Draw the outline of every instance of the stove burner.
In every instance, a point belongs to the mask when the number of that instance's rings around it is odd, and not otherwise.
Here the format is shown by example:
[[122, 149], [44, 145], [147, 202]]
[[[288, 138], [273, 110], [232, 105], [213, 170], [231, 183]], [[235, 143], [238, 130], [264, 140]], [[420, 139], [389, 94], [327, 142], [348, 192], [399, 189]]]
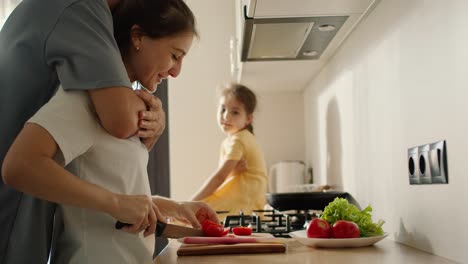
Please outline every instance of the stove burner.
[[308, 211], [299, 211], [291, 213], [284, 213], [274, 210], [254, 210], [252, 215], [245, 215], [242, 211], [237, 215], [227, 215], [224, 222], [224, 227], [248, 226], [251, 227], [254, 233], [269, 233], [276, 237], [290, 237], [289, 232], [305, 229], [308, 223], [313, 217], [317, 217], [317, 215]]

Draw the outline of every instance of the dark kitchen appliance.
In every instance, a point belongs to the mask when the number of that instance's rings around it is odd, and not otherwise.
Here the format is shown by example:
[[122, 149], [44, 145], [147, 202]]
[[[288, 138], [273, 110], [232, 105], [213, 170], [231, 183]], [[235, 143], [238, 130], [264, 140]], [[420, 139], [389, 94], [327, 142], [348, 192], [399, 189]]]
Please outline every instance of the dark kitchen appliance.
[[266, 196], [268, 204], [275, 209], [279, 211], [292, 210], [322, 210], [331, 202], [338, 197], [347, 199], [350, 203], [356, 205], [359, 209], [359, 206], [349, 193], [345, 192], [337, 192], [332, 191], [328, 192], [306, 192], [284, 193], [267, 193]]
[[277, 237], [288, 237], [288, 233], [292, 231], [290, 224], [290, 217], [287, 215], [277, 211], [273, 210], [255, 210], [252, 215], [244, 215], [242, 211], [237, 215], [229, 215], [225, 217], [224, 226], [226, 227], [247, 226], [252, 228], [253, 233], [269, 233]]

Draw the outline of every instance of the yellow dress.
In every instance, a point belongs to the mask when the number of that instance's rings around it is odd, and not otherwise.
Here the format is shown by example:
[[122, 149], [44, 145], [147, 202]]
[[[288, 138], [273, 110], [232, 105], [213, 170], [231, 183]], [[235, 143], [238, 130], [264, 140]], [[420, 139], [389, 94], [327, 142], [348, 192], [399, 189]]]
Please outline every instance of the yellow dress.
[[226, 160], [238, 160], [245, 159], [247, 162], [247, 170], [239, 174], [231, 173], [220, 187], [211, 195], [204, 199], [215, 211], [229, 211], [229, 214], [238, 215], [241, 209], [246, 215], [252, 213], [252, 210], [262, 210], [266, 202], [265, 196], [267, 189], [267, 170], [263, 152], [256, 140], [255, 136], [246, 129], [244, 129], [235, 134], [230, 136], [224, 140], [221, 147], [220, 160], [220, 165]]

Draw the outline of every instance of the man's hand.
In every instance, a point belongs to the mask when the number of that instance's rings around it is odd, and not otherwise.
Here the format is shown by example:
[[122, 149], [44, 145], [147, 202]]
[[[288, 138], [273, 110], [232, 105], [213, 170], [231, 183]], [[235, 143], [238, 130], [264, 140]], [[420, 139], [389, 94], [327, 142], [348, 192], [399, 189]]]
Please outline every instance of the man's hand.
[[148, 110], [139, 112], [139, 120], [138, 124], [139, 128], [137, 134], [148, 149], [151, 150], [154, 145], [164, 131], [166, 123], [165, 113], [162, 106], [160, 99], [144, 90], [135, 90], [136, 94], [144, 101], [146, 105]]

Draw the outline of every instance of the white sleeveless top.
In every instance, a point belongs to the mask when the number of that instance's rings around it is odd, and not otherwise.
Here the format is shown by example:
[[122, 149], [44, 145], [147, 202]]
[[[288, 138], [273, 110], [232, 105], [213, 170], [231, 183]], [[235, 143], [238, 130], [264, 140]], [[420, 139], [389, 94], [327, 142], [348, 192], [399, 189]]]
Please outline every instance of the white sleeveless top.
[[[103, 187], [112, 192], [124, 194], [143, 194], [150, 195], [150, 190], [147, 172], [148, 150], [138, 137], [132, 137], [128, 139], [118, 139], [107, 133], [101, 126], [95, 114], [87, 92], [83, 91], [64, 91], [60, 87], [56, 95], [28, 121], [38, 124], [47, 130], [57, 143], [62, 153], [55, 159], [75, 175], [87, 181]], [[116, 220], [108, 214], [92, 210], [64, 205], [60, 205], [58, 212], [63, 218], [64, 230], [58, 235], [56, 252], [52, 263], [151, 263], [154, 250], [155, 236], [144, 237], [139, 235], [130, 234], [114, 228]]]

